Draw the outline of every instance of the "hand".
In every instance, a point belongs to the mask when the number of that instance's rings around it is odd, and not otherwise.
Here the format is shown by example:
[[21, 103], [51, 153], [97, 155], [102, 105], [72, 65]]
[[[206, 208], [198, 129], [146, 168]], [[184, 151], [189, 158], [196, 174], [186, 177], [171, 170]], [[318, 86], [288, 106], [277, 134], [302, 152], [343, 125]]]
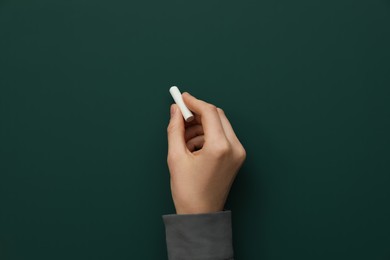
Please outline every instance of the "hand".
[[186, 91], [182, 95], [184, 101], [187, 106], [195, 115], [195, 119], [189, 123], [185, 122], [177, 104], [171, 104], [171, 118], [167, 129], [168, 135], [168, 152], [167, 161], [170, 173], [171, 181], [171, 190], [173, 199], [177, 214], [193, 214], [208, 213], [222, 211], [232, 184], [238, 171], [246, 157], [246, 152], [234, 132], [222, 109], [192, 96]]

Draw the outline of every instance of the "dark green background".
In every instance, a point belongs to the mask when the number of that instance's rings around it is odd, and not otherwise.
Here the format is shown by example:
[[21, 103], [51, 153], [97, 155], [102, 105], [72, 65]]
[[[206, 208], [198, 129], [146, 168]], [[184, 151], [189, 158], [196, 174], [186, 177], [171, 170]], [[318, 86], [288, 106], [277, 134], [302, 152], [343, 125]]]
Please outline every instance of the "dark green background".
[[0, 1], [0, 259], [166, 259], [165, 236], [161, 215], [174, 212], [170, 194], [168, 169], [166, 163], [166, 129], [169, 119], [169, 105], [173, 102], [167, 89], [174, 85], [224, 109], [247, 152], [247, 159], [236, 180], [226, 207], [232, 210], [235, 253], [237, 259], [390, 259], [390, 2], [386, 0], [289, 1], [98, 1], [94, 0], [52, 1], [9, 1]]

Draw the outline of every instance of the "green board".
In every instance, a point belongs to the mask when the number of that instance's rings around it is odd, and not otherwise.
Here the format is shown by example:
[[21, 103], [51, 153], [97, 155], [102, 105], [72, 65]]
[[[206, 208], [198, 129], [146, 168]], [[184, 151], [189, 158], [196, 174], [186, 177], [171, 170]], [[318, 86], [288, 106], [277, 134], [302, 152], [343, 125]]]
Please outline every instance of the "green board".
[[169, 174], [166, 162], [167, 146], [166, 128], [169, 120], [169, 106], [172, 102], [168, 89], [173, 85], [224, 109], [247, 152], [247, 159], [234, 184], [226, 208], [232, 209], [235, 259], [390, 259], [390, 4], [389, 0], [351, 1], [102, 1], [83, 0], [63, 1], [10, 1], [0, 1], [0, 260], [29, 259], [166, 259], [165, 235], [161, 215], [174, 212], [169, 185]]

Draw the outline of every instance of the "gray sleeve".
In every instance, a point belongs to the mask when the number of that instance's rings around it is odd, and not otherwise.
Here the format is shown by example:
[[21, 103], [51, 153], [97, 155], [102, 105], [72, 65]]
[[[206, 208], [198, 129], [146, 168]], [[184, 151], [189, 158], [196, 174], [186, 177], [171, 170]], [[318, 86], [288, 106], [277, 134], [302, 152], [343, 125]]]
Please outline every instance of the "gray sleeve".
[[203, 214], [163, 215], [163, 219], [166, 231], [166, 239], [168, 255], [168, 260], [233, 260], [232, 232], [231, 223], [231, 211], [222, 211], [220, 212]]

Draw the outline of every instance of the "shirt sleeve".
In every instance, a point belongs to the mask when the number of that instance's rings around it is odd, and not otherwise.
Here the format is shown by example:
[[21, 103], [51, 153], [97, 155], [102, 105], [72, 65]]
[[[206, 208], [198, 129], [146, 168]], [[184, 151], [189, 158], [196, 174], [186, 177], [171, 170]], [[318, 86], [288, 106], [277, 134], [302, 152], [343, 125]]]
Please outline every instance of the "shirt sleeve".
[[168, 260], [233, 260], [232, 232], [231, 223], [231, 211], [223, 211], [219, 212], [202, 214], [163, 215], [163, 220], [165, 225], [168, 256]]

